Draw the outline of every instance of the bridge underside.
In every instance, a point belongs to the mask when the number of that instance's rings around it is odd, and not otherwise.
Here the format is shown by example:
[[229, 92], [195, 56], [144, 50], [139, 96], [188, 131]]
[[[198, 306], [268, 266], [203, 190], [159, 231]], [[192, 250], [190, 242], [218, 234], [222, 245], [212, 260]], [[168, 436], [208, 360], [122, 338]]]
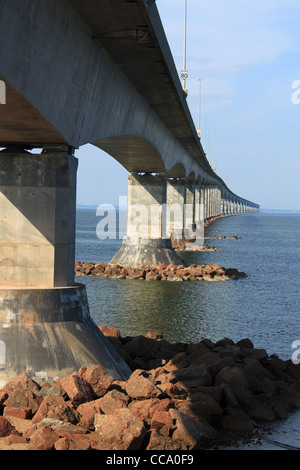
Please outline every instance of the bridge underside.
[[[19, 146], [21, 148], [30, 148], [34, 147], [41, 148], [47, 144], [58, 144], [67, 145], [66, 141], [59, 133], [31, 103], [8, 82], [6, 80], [6, 106], [1, 109], [5, 112], [0, 112], [0, 146], [5, 147], [9, 145]], [[4, 79], [0, 75], [0, 80]]]
[[[16, 373], [26, 372], [36, 378], [49, 379], [97, 361], [118, 380], [126, 379], [130, 372], [124, 361], [111, 348], [90, 318], [84, 287], [74, 284], [76, 189], [77, 160], [74, 155], [75, 150], [88, 143], [98, 146], [122, 164], [129, 173], [129, 204], [128, 231], [122, 254], [122, 263], [167, 262], [182, 263], [173, 246], [174, 237], [181, 248], [198, 249], [195, 239], [201, 240], [205, 222], [220, 216], [243, 214], [257, 210], [258, 206], [233, 194], [209, 164], [198, 137], [154, 1], [141, 0], [43, 0], [37, 1], [2, 0], [0, 20], [0, 78], [6, 86], [6, 104], [0, 107], [0, 146], [5, 148], [0, 156], [0, 384]], [[33, 148], [43, 149], [40, 155], [24, 152]]]

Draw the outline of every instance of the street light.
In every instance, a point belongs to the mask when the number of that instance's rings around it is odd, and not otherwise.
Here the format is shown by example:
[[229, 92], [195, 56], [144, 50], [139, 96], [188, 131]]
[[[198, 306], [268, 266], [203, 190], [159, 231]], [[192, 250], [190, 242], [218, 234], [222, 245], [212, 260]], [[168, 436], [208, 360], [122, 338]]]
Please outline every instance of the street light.
[[199, 104], [198, 121], [198, 131], [197, 129], [199, 139], [201, 139], [201, 79], [199, 78], [196, 79], [199, 81]]
[[188, 71], [186, 68], [186, 42], [187, 22], [187, 0], [185, 0], [185, 5], [184, 24], [184, 44], [183, 63], [183, 69], [181, 72], [181, 77], [183, 81], [183, 89], [185, 93], [187, 93], [186, 86], [186, 81], [188, 77]]

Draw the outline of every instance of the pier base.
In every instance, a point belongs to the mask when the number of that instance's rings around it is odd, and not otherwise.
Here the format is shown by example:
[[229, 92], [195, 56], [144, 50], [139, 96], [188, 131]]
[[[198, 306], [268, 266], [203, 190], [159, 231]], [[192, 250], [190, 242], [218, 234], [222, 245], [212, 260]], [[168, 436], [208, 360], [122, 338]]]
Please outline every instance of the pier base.
[[170, 239], [136, 239], [125, 238], [120, 249], [110, 262], [110, 265], [118, 264], [122, 266], [140, 267], [141, 265], [156, 266], [160, 264], [164, 264], [166, 265], [173, 264], [177, 266], [181, 265], [185, 265], [184, 261], [178, 256], [174, 250]]
[[85, 286], [79, 284], [72, 287], [52, 289], [0, 289], [0, 388], [10, 379], [21, 373], [25, 373], [40, 383], [43, 379], [50, 383], [58, 377], [66, 376], [78, 370], [81, 366], [101, 365], [108, 374], [113, 376], [117, 380], [127, 380], [131, 373], [130, 369], [102, 333], [90, 317]]

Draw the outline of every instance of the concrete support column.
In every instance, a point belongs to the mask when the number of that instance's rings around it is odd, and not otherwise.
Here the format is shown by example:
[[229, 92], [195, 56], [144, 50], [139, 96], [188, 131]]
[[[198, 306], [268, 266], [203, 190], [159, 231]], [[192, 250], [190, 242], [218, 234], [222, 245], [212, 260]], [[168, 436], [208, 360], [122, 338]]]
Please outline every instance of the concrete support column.
[[193, 181], [187, 181], [186, 186], [186, 199], [185, 203], [184, 220], [184, 225], [185, 233], [187, 233], [193, 229], [195, 221], [195, 182]]
[[173, 246], [177, 248], [177, 243], [176, 245], [175, 240], [179, 240], [181, 241], [184, 237], [184, 216], [186, 197], [186, 180], [179, 178], [170, 178], [167, 182], [167, 199], [168, 215], [166, 224], [167, 228], [167, 237], [171, 238], [174, 244]]
[[0, 338], [1, 350], [0, 373], [0, 388], [11, 378], [23, 371], [37, 380], [44, 379], [50, 382], [56, 377], [66, 375], [91, 364], [101, 364], [107, 372], [115, 377], [126, 378], [130, 372], [127, 366], [90, 318], [85, 286], [74, 283], [74, 273], [77, 159], [66, 151], [45, 151], [40, 155], [23, 152], [12, 152], [7, 150], [0, 152]]
[[19, 153], [13, 154], [2, 152], [0, 156], [0, 266], [0, 287], [12, 286], [17, 287], [54, 288], [74, 285], [76, 192], [77, 159], [66, 153], [43, 154], [35, 155], [28, 153]]
[[168, 264], [182, 265], [184, 263], [174, 251], [168, 231], [171, 229], [168, 220], [169, 214], [167, 200], [167, 191], [168, 183], [166, 174], [141, 174], [135, 173], [128, 176], [128, 207], [127, 230], [127, 236], [124, 240], [121, 248], [113, 258], [109, 264], [118, 264], [122, 266], [140, 267], [142, 265], [156, 266], [160, 264]]

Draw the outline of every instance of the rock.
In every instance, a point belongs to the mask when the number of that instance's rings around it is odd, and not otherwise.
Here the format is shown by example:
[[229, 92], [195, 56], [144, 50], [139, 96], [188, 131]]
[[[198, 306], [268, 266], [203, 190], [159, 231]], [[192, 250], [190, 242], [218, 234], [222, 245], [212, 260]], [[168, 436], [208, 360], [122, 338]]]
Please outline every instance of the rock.
[[30, 409], [33, 416], [37, 411], [39, 407], [43, 400], [43, 398], [38, 394], [33, 393], [30, 389], [27, 391], [25, 388], [15, 389], [4, 403], [6, 407], [16, 408]]
[[171, 438], [161, 434], [161, 433], [156, 430], [152, 430], [150, 435], [150, 439], [148, 444], [146, 450], [153, 451], [170, 451], [181, 450], [181, 445], [177, 443], [173, 442]]
[[275, 420], [275, 415], [272, 408], [269, 404], [270, 403], [266, 402], [261, 404], [257, 407], [250, 410], [249, 411], [248, 413], [251, 418], [258, 422], [271, 422]]
[[172, 436], [172, 441], [178, 441], [182, 443], [190, 450], [195, 450], [200, 449], [205, 447], [214, 440], [218, 439], [219, 435], [216, 430], [204, 421], [196, 420], [184, 414], [179, 411], [171, 409], [170, 412], [171, 417], [176, 421], [176, 428]]
[[130, 377], [126, 385], [126, 394], [133, 399], [141, 400], [142, 399], [154, 398], [161, 395], [161, 391], [147, 378], [143, 376], [143, 372], [137, 369]]
[[138, 419], [143, 421], [150, 420], [150, 411], [154, 406], [156, 404], [160, 402], [161, 401], [157, 398], [152, 398], [144, 400], [134, 401], [133, 401], [129, 404], [129, 408], [132, 414]]
[[105, 336], [108, 338], [120, 338], [121, 334], [119, 329], [112, 327], [111, 328], [104, 326], [99, 326], [99, 328], [104, 335]]
[[4, 411], [4, 415], [5, 417], [12, 416], [16, 417], [20, 419], [28, 420], [32, 418], [33, 415], [32, 410], [31, 408], [13, 407], [5, 407]]
[[249, 416], [241, 410], [236, 408], [229, 408], [229, 406], [226, 410], [226, 415], [224, 416], [222, 424], [224, 429], [233, 433], [242, 434], [252, 432], [254, 428], [253, 423]]
[[78, 374], [76, 372], [69, 376], [60, 378], [54, 382], [54, 386], [61, 389], [66, 393], [73, 404], [78, 405], [84, 402], [91, 401], [94, 399], [93, 395], [92, 390], [89, 384], [83, 379], [81, 370]]
[[[84, 382], [88, 384], [94, 395], [94, 396], [99, 398], [105, 395], [109, 389], [114, 380], [114, 378], [110, 375], [108, 375], [100, 365], [94, 365], [96, 366], [82, 367], [78, 372], [78, 376], [83, 378]], [[87, 401], [89, 400], [84, 400]]]
[[99, 403], [100, 398], [96, 400], [92, 401], [79, 405], [77, 409], [77, 413], [79, 414], [79, 425], [85, 428], [93, 431], [94, 429], [94, 422], [95, 416], [97, 413], [101, 414], [101, 409]]
[[218, 385], [225, 383], [229, 386], [237, 398], [243, 391], [245, 391], [248, 387], [248, 382], [247, 377], [245, 373], [241, 367], [233, 366], [235, 367], [226, 366], [221, 370], [215, 378], [215, 384]]
[[23, 373], [9, 380], [6, 384], [5, 388], [9, 389], [9, 390], [13, 391], [17, 389], [23, 389], [31, 391], [34, 394], [38, 394], [41, 388], [39, 384], [34, 381], [33, 381], [31, 377], [24, 373]]
[[79, 435], [84, 435], [88, 433], [87, 429], [77, 425], [74, 425], [68, 422], [66, 422], [59, 420], [47, 418], [35, 425], [35, 429], [39, 429], [43, 427], [49, 427], [54, 431], [55, 431], [58, 436], [62, 437], [69, 436], [74, 434]]
[[54, 448], [55, 442], [59, 440], [60, 439], [58, 435], [49, 427], [46, 426], [39, 429], [38, 429], [31, 435], [30, 440], [31, 443], [36, 449], [45, 451], [46, 450], [53, 450]]
[[49, 418], [69, 422], [73, 424], [77, 424], [79, 416], [74, 406], [71, 402], [65, 402], [62, 397], [46, 397], [40, 406], [36, 414], [32, 420], [32, 424], [38, 423], [44, 419]]
[[91, 450], [91, 443], [87, 440], [78, 439], [74, 438], [69, 438], [65, 437], [59, 439], [54, 443], [54, 447], [56, 451], [84, 451]]
[[5, 441], [4, 441], [7, 446], [9, 446], [13, 444], [27, 444], [28, 440], [26, 437], [18, 435], [11, 434], [11, 435], [6, 438]]
[[193, 388], [194, 387], [208, 385], [206, 386], [212, 385], [212, 375], [209, 371], [205, 364], [198, 365], [193, 365], [189, 367], [175, 370], [169, 374], [169, 379], [170, 383], [175, 384], [178, 382], [182, 382], [184, 384], [189, 388]]
[[95, 414], [95, 431], [98, 436], [102, 450], [138, 450], [142, 449], [142, 446], [147, 433], [146, 429], [142, 421], [135, 417], [128, 408], [126, 408], [117, 410], [113, 415], [109, 415]]
[[113, 414], [117, 410], [115, 409], [125, 408], [127, 407], [129, 400], [128, 396], [125, 394], [116, 390], [111, 390], [113, 391], [108, 392], [105, 396], [97, 400], [97, 404], [103, 414]]
[[168, 411], [155, 411], [153, 414], [150, 425], [150, 428], [155, 430], [160, 431], [160, 433], [164, 435], [169, 436], [171, 428], [173, 427], [173, 421]]
[[11, 424], [6, 417], [0, 416], [0, 438], [7, 437], [12, 434], [15, 435], [19, 435], [19, 434], [15, 427], [12, 425]]

